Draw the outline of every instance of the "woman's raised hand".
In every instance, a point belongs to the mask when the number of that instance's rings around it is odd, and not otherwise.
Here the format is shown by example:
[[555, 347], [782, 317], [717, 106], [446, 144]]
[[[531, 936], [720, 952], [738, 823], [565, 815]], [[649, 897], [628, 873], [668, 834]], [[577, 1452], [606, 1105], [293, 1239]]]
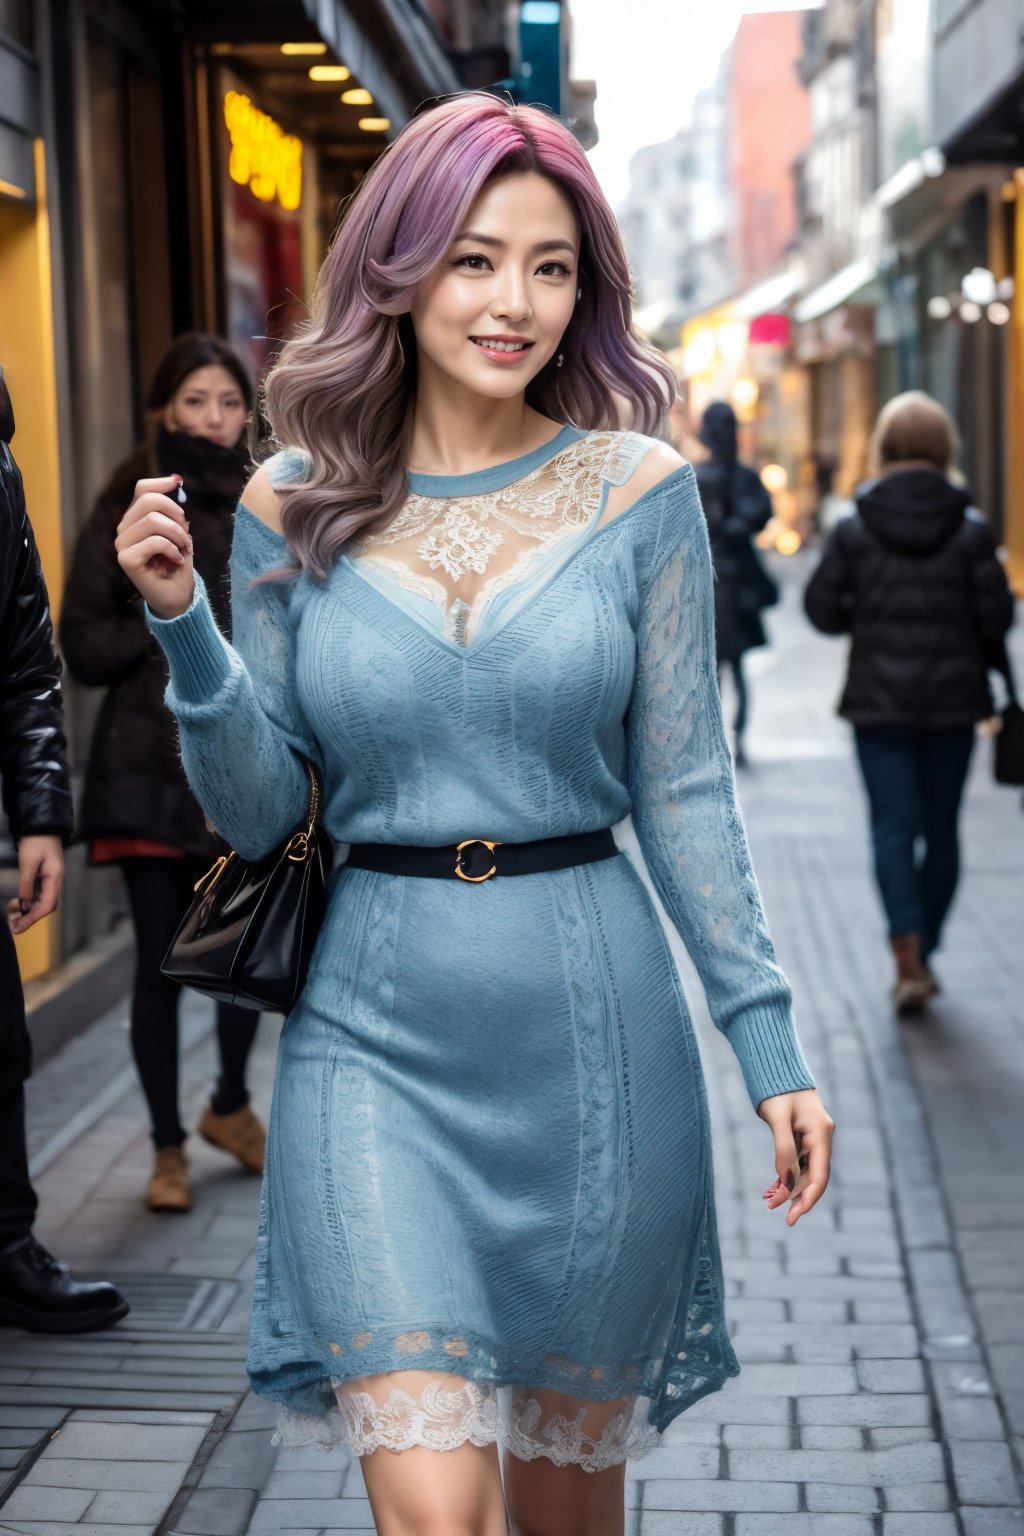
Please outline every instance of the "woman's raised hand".
[[159, 478], [142, 479], [136, 484], [133, 501], [118, 526], [115, 544], [119, 564], [134, 584], [154, 614], [161, 619], [175, 618], [185, 612], [191, 604], [195, 590], [191, 539], [184, 509], [171, 496], [183, 482], [178, 474]]

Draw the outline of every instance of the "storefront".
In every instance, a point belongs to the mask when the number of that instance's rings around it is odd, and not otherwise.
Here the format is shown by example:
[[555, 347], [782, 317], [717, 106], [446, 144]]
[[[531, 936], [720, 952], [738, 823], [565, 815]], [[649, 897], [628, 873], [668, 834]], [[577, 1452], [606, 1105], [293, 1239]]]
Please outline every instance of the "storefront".
[[802, 538], [812, 515], [814, 502], [810, 469], [808, 379], [792, 355], [793, 327], [787, 307], [800, 286], [801, 273], [794, 269], [776, 274], [737, 299], [685, 322], [678, 366], [685, 391], [689, 419], [695, 432], [707, 405], [714, 400], [728, 400], [740, 420], [740, 454], [760, 471], [772, 495], [783, 545], [790, 548], [794, 530]]
[[[0, 10], [0, 69], [0, 264], [0, 293], [3, 297], [0, 330], [0, 361], [15, 409], [17, 427], [14, 448], [24, 481], [25, 491], [49, 592], [58, 600], [63, 580], [63, 545], [61, 525], [61, 448], [58, 432], [58, 394], [55, 356], [51, 216], [49, 198], [50, 172], [44, 142], [44, 108], [35, 51], [37, 44], [32, 10], [26, 6]], [[23, 975], [30, 979], [47, 972], [60, 954], [58, 919], [52, 917], [39, 923], [16, 942]], [[0, 843], [3, 847], [0, 893], [4, 899], [16, 893], [12, 846], [0, 822]]]

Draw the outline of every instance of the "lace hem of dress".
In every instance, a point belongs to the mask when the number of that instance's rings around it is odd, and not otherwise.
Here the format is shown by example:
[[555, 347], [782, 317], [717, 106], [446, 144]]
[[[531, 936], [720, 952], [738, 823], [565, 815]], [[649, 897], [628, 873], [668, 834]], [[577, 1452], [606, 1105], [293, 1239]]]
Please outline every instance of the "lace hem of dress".
[[359, 1458], [383, 1448], [398, 1453], [417, 1447], [448, 1452], [468, 1443], [481, 1447], [493, 1443], [524, 1462], [546, 1457], [559, 1467], [575, 1465], [594, 1473], [647, 1454], [658, 1442], [658, 1431], [649, 1418], [651, 1399], [639, 1398], [607, 1422], [599, 1433], [588, 1430], [585, 1420], [594, 1403], [582, 1401], [574, 1416], [557, 1412], [546, 1416], [541, 1404], [528, 1389], [468, 1381], [452, 1391], [439, 1379], [428, 1383], [419, 1398], [395, 1388], [380, 1405], [366, 1392], [337, 1391], [337, 1406], [321, 1419], [281, 1409], [273, 1443], [291, 1448], [314, 1447], [326, 1453], [341, 1443]]

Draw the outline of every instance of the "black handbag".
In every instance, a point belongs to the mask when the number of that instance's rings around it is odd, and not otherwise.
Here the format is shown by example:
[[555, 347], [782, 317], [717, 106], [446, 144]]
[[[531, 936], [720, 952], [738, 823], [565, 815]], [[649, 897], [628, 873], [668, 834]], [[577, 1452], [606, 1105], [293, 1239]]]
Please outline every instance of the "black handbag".
[[1008, 702], [999, 715], [1000, 724], [994, 740], [993, 769], [996, 783], [1014, 787], [1024, 786], [1024, 711], [1019, 702], [1012, 668], [1005, 647], [998, 663], [1006, 683]]
[[178, 929], [162, 965], [164, 976], [220, 1001], [287, 1014], [295, 1004], [305, 983], [310, 958], [326, 909], [326, 887], [332, 864], [332, 844], [317, 828], [320, 790], [312, 766], [306, 764], [312, 786], [308, 820], [285, 843], [261, 860], [250, 864], [233, 852], [221, 856], [195, 885], [195, 898]]

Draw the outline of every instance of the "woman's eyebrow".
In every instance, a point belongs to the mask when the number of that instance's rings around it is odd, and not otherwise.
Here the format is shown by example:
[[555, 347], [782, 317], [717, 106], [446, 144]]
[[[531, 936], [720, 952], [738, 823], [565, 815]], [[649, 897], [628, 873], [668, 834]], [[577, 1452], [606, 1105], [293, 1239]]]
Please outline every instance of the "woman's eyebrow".
[[[507, 243], [498, 238], [471, 231], [463, 231], [457, 238], [458, 242], [464, 240], [496, 248], [505, 248]], [[575, 245], [571, 241], [564, 239], [553, 239], [553, 240], [538, 242], [532, 249], [534, 253], [539, 253], [557, 250], [565, 250], [575, 254]]]

